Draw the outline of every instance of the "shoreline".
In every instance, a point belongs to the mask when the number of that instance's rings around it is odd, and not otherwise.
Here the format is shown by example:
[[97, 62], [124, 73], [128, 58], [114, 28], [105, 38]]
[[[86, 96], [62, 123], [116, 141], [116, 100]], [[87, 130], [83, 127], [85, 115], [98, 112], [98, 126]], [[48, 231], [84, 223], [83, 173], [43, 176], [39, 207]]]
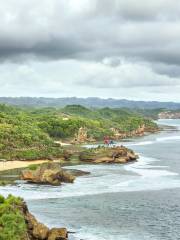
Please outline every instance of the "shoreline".
[[[1, 162], [0, 160], [0, 172], [1, 172], [9, 170], [23, 168], [27, 167], [32, 164], [40, 164], [45, 162], [49, 162], [49, 160], [28, 160], [24, 161], [16, 160], [15, 161], [11, 161]], [[52, 162], [54, 162], [59, 160], [55, 160]]]
[[[27, 167], [32, 164], [39, 164], [51, 161], [49, 160], [45, 160], [45, 159], [43, 160], [22, 160], [24, 161], [20, 160], [4, 161], [0, 161], [0, 172], [6, 171], [9, 170], [18, 169]], [[63, 146], [68, 147], [66, 146], [70, 146], [73, 144], [67, 143], [62, 142], [60, 141], [55, 142], [61, 144], [61, 146]], [[53, 160], [53, 162], [60, 162], [60, 160]], [[156, 132], [151, 132], [150, 134], [150, 132], [146, 135], [153, 134]], [[160, 131], [163, 131], [164, 127], [163, 129], [158, 130]], [[125, 140], [127, 139], [121, 139], [121, 141]], [[144, 136], [140, 136], [138, 137], [142, 137]], [[131, 138], [133, 138], [132, 136]]]

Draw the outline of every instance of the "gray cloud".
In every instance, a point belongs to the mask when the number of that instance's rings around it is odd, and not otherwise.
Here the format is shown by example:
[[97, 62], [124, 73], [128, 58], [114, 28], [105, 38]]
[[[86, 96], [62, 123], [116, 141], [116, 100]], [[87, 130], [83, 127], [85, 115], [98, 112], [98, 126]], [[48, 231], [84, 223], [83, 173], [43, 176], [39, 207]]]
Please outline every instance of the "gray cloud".
[[180, 57], [180, 32], [178, 31], [180, 20], [180, 2], [177, 0], [154, 0], [150, 2], [127, 0], [116, 0], [112, 1], [106, 0], [101, 1], [95, 0], [80, 0], [76, 1], [68, 0], [46, 0], [42, 3], [35, 1], [19, 0], [15, 1], [7, 0], [0, 6], [1, 19], [0, 28], [1, 33], [0, 38], [0, 56], [1, 60], [9, 60], [20, 57], [31, 57], [33, 56], [54, 59], [67, 59], [71, 58], [100, 60], [105, 57], [119, 56], [129, 58], [143, 59], [146, 61], [172, 63], [179, 63]]
[[[99, 65], [94, 67], [94, 69], [90, 69], [87, 73], [86, 71], [86, 77], [85, 77], [77, 81], [77, 84], [80, 85], [90, 86], [94, 88], [113, 88], [111, 89], [119, 88], [117, 89], [124, 88], [134, 88], [155, 87], [176, 86], [180, 86], [180, 80], [175, 76], [168, 77], [165, 73], [163, 68], [158, 68], [156, 72], [152, 71], [148, 64], [123, 62], [120, 63], [122, 64], [112, 68], [111, 65], [111, 59], [109, 59], [110, 64], [105, 64], [105, 66]], [[108, 58], [104, 61], [108, 63]]]
[[[134, 97], [134, 93], [130, 93], [130, 88], [136, 88], [143, 89], [147, 92], [151, 90], [151, 94], [162, 88], [163, 96], [165, 95], [163, 91], [168, 91], [168, 86], [175, 86], [179, 90], [180, 82], [180, 33], [179, 29], [180, 21], [180, 0], [153, 0], [149, 1], [139, 0], [47, 0], [40, 1], [33, 0], [1, 0], [0, 13], [1, 17], [0, 26], [0, 63], [1, 67], [0, 78], [0, 83], [4, 83], [1, 93], [7, 92], [19, 95], [20, 91], [26, 93], [26, 86], [37, 94], [59, 93], [74, 95], [70, 88], [74, 89], [74, 94], [81, 94], [77, 88], [82, 88], [85, 94], [98, 94], [102, 90], [101, 94], [113, 97], [117, 89], [129, 89], [129, 94]], [[35, 84], [39, 90], [33, 91]], [[105, 92], [109, 87], [109, 93]], [[13, 65], [14, 61], [17, 65]]]

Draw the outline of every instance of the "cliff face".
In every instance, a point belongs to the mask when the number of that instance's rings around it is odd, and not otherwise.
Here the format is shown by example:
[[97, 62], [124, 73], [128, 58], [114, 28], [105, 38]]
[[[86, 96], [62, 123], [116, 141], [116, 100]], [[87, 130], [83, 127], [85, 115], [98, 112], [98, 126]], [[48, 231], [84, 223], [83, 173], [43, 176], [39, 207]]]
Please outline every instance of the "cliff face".
[[78, 143], [82, 143], [88, 141], [87, 129], [82, 127], [80, 128], [79, 129], [77, 134], [75, 134], [75, 140], [74, 141]]
[[67, 240], [68, 238], [68, 234], [66, 228], [54, 228], [50, 229], [42, 223], [38, 222], [34, 216], [29, 212], [27, 207], [25, 203], [23, 203], [21, 207], [22, 210], [21, 210], [24, 216], [26, 224], [27, 224], [27, 232], [26, 236], [27, 236], [25, 240], [57, 240], [55, 239]]
[[6, 198], [0, 195], [0, 239], [3, 240], [18, 240], [16, 239], [23, 240], [56, 240], [58, 239], [63, 240], [67, 240], [68, 238], [68, 233], [66, 229], [67, 228], [54, 228], [50, 229], [42, 223], [38, 222], [36, 218], [30, 213], [26, 204], [23, 200], [23, 199], [15, 197], [11, 195], [10, 195]]
[[128, 138], [127, 137], [139, 136], [143, 136], [145, 131], [145, 127], [144, 125], [142, 126], [138, 126], [140, 127], [135, 130], [128, 132], [124, 132], [117, 129], [112, 128], [111, 130], [113, 131], [115, 138], [115, 139], [119, 140], [118, 139]]
[[180, 111], [175, 112], [167, 111], [166, 112], [162, 112], [158, 114], [158, 118], [161, 119], [180, 119]]
[[131, 137], [142, 136], [147, 132], [155, 132], [158, 130], [154, 128], [149, 128], [151, 127], [147, 128], [145, 125], [141, 125], [143, 126], [140, 126], [136, 129], [132, 131], [126, 132], [120, 131], [117, 129], [113, 128], [110, 130], [112, 130], [114, 134], [114, 138], [117, 140], [119, 139], [123, 139]]
[[82, 127], [81, 127], [75, 135], [75, 137], [73, 141], [72, 142], [72, 143], [79, 144], [87, 142], [92, 142], [96, 141], [92, 138], [88, 137], [88, 130], [86, 128]]
[[[122, 139], [139, 136], [143, 136], [146, 132], [148, 132], [152, 133], [157, 131], [158, 129], [159, 128], [151, 127], [153, 128], [145, 126], [145, 124], [141, 125], [136, 129], [131, 131], [126, 132], [121, 130], [117, 128], [113, 128], [109, 129], [112, 133], [111, 139], [117, 140]], [[75, 136], [74, 141], [73, 139], [72, 143], [79, 144], [87, 142], [95, 142], [96, 140], [88, 136], [88, 130], [85, 128], [81, 127], [78, 131], [78, 132]]]

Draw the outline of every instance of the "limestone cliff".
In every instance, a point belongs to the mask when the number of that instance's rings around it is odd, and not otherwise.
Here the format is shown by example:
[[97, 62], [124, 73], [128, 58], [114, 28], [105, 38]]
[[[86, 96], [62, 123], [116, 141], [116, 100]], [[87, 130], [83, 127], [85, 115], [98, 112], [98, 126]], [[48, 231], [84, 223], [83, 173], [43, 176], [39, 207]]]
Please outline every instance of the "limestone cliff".
[[173, 112], [171, 111], [165, 111], [167, 112], [163, 112], [159, 113], [158, 118], [161, 119], [180, 119], [180, 111]]

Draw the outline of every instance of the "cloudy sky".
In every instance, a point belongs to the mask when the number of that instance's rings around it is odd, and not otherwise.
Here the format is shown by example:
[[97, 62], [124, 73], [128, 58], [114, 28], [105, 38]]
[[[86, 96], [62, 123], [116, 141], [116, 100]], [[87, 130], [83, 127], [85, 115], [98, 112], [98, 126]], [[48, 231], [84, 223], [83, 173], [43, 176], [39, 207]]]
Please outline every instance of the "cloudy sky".
[[0, 96], [27, 96], [68, 97], [72, 96], [83, 97], [93, 96], [107, 98], [111, 97], [143, 100], [180, 101], [180, 0], [153, 0], [149, 1], [139, 0], [32, 0], [1, 0], [0, 9]]

